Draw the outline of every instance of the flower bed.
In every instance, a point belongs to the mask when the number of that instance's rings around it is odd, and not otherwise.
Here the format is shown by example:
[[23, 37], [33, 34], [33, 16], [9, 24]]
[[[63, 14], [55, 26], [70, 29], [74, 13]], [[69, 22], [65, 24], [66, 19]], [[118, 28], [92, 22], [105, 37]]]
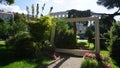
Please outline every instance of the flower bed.
[[109, 62], [109, 58], [107, 57], [103, 57], [102, 55], [98, 54], [96, 54], [88, 52], [89, 53], [85, 53], [83, 57], [84, 57], [84, 60], [81, 65], [81, 68], [112, 68]]

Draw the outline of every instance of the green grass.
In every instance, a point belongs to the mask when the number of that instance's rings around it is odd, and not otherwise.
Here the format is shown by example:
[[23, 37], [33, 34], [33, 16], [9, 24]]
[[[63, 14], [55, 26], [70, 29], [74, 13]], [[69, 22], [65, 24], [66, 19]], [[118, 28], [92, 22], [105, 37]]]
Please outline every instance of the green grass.
[[4, 41], [0, 41], [0, 68], [38, 68], [49, 63], [51, 61], [53, 61], [51, 59], [47, 57], [42, 55], [41, 57], [40, 55], [41, 59], [41, 60], [38, 61], [38, 60], [34, 58], [32, 59], [19, 59], [13, 56], [13, 53], [9, 50], [7, 50], [5, 46], [5, 42]]
[[5, 41], [0, 41], [0, 49], [5, 49]]
[[116, 66], [114, 60], [110, 57], [109, 56], [109, 51], [105, 50], [101, 50], [100, 53], [104, 56], [105, 56], [109, 57], [109, 61], [112, 67], [113, 68], [118, 68], [120, 67]]
[[9, 64], [3, 67], [4, 68], [33, 68], [37, 65], [32, 63], [33, 64], [31, 64], [26, 61], [16, 61], [14, 62]]
[[89, 47], [92, 51], [94, 47], [94, 44], [92, 43], [90, 43], [86, 40], [79, 40], [78, 38], [77, 42], [77, 46], [89, 46]]

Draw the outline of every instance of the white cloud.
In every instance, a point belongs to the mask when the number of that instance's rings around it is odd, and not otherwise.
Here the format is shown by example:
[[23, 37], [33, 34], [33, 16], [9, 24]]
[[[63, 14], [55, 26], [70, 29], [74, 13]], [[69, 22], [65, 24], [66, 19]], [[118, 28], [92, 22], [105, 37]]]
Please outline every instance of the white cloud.
[[0, 3], [0, 10], [4, 10], [6, 12], [12, 12], [25, 13], [26, 14], [27, 13], [26, 10], [21, 10], [19, 6], [15, 5], [13, 6], [5, 5], [1, 5]]
[[51, 1], [49, 0], [35, 0], [36, 3], [45, 3]]
[[53, 0], [54, 3], [60, 4], [64, 3], [64, 0]]
[[115, 9], [117, 8], [109, 10], [106, 8], [102, 6], [97, 5], [96, 1], [97, 3], [97, 0], [52, 0], [52, 4], [51, 4], [53, 7], [53, 12], [62, 11], [70, 10], [71, 9], [84, 10], [88, 10], [89, 9], [94, 12], [103, 13], [113, 13], [117, 10]]

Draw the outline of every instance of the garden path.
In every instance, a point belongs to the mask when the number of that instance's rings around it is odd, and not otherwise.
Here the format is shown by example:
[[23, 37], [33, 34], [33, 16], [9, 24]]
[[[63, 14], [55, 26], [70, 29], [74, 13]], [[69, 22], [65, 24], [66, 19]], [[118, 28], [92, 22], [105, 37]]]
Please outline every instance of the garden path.
[[61, 55], [59, 60], [58, 60], [54, 63], [50, 65], [47, 66], [47, 68], [80, 68], [81, 62], [82, 64], [83, 57], [74, 56], [68, 55]]

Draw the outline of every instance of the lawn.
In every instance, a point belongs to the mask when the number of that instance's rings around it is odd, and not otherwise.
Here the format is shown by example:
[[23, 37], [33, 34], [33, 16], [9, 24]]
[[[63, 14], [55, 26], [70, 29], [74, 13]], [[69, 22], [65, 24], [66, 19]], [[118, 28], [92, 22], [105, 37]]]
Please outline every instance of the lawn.
[[94, 44], [92, 43], [90, 43], [86, 40], [79, 40], [78, 38], [77, 42], [77, 46], [88, 46], [90, 50], [93, 50], [94, 48]]
[[49, 58], [44, 56], [39, 56], [42, 58], [40, 59], [42, 60], [38, 61], [34, 58], [35, 59], [18, 59], [14, 57], [11, 51], [6, 49], [5, 44], [5, 42], [4, 41], [0, 41], [0, 68], [38, 68], [49, 63], [51, 61], [53, 61]]

